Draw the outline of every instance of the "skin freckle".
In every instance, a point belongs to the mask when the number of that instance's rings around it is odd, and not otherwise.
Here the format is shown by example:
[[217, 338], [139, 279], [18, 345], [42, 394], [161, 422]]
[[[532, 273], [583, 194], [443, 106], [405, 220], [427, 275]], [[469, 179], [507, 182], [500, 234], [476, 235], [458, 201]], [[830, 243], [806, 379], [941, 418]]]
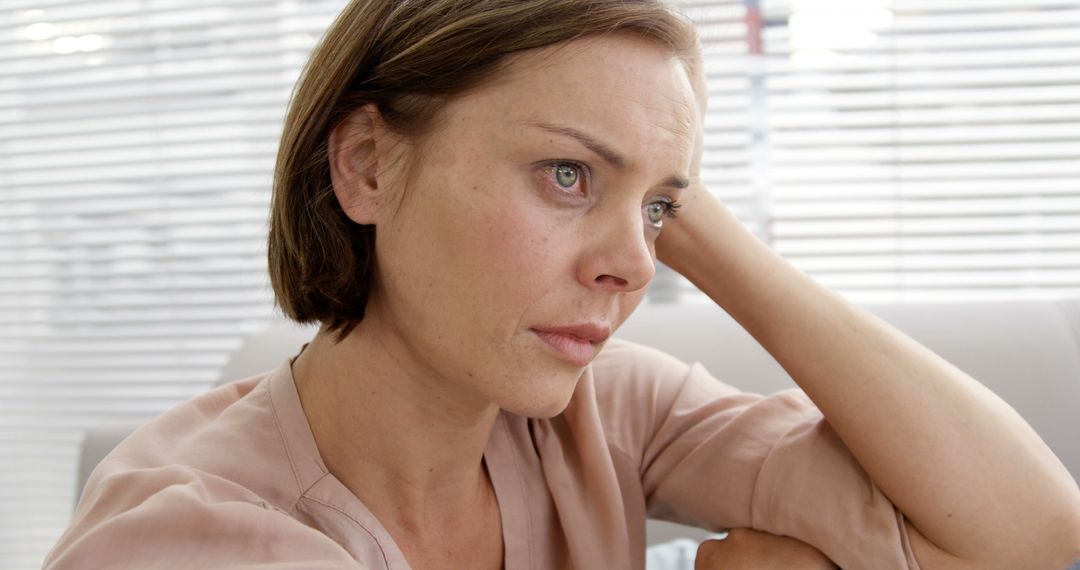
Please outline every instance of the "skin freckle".
[[[327, 398], [345, 411], [333, 441], [350, 442], [353, 433], [370, 433], [376, 418], [392, 418], [385, 431], [395, 434], [424, 425], [440, 426], [408, 447], [409, 457], [442, 457], [441, 466], [461, 463], [460, 449], [482, 450], [498, 410], [527, 417], [550, 418], [566, 408], [583, 369], [547, 344], [536, 331], [591, 322], [615, 329], [642, 300], [654, 267], [642, 229], [641, 200], [648, 186], [672, 175], [671, 129], [677, 122], [667, 98], [679, 98], [680, 85], [671, 81], [671, 54], [650, 41], [614, 36], [567, 44], [518, 58], [495, 81], [456, 98], [440, 112], [450, 119], [424, 139], [423, 147], [404, 147], [402, 159], [409, 168], [408, 192], [393, 195], [401, 204], [394, 215], [379, 219], [374, 287], [363, 320], [339, 355], [352, 365], [335, 370], [374, 369], [380, 372], [358, 379], [342, 373], [342, 383], [372, 382], [383, 386], [378, 403], [360, 397], [345, 407], [337, 395]], [[538, 173], [537, 163], [579, 159], [598, 173], [595, 189], [583, 182], [584, 197], [560, 197]], [[615, 162], [561, 134], [522, 133], [523, 124], [534, 118], [583, 132], [626, 160]], [[313, 350], [300, 355], [312, 378], [325, 375]], [[357, 456], [346, 442], [331, 451], [346, 465]], [[401, 471], [428, 473], [430, 463], [401, 461]], [[380, 414], [355, 414], [356, 406], [377, 405]], [[362, 488], [367, 480], [358, 474], [345, 484]], [[538, 59], [551, 66], [537, 74]], [[335, 350], [328, 338], [323, 353]]]

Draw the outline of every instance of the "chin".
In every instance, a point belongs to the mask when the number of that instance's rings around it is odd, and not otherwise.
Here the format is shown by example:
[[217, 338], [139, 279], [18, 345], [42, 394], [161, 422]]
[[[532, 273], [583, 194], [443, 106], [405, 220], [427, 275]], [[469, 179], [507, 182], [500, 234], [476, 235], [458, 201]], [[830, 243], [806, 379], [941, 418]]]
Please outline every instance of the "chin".
[[559, 415], [566, 409], [570, 399], [568, 397], [565, 401], [561, 402], [556, 405], [545, 408], [530, 410], [526, 413], [517, 414], [532, 418], [541, 419], [549, 419]]
[[556, 416], [563, 412], [571, 400], [578, 382], [582, 375], [583, 371], [571, 376], [561, 373], [553, 373], [529, 379], [528, 384], [537, 388], [529, 390], [515, 390], [513, 399], [508, 399], [500, 404], [500, 408], [514, 414], [533, 418], [546, 419]]

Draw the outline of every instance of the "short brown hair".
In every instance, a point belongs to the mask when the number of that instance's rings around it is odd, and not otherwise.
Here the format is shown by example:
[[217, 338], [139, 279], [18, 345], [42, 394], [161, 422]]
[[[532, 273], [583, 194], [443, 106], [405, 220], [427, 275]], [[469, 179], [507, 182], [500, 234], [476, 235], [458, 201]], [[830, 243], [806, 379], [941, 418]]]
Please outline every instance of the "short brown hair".
[[269, 272], [277, 303], [287, 316], [300, 323], [323, 322], [344, 337], [363, 318], [374, 271], [374, 226], [357, 225], [345, 216], [332, 191], [326, 141], [334, 127], [355, 109], [373, 102], [391, 130], [418, 138], [431, 127], [441, 101], [475, 87], [495, 73], [504, 56], [592, 35], [623, 31], [653, 39], [687, 61], [696, 51], [697, 37], [692, 25], [659, 0], [353, 0], [336, 19], [312, 54], [295, 89], [285, 122], [275, 166], [268, 246]]

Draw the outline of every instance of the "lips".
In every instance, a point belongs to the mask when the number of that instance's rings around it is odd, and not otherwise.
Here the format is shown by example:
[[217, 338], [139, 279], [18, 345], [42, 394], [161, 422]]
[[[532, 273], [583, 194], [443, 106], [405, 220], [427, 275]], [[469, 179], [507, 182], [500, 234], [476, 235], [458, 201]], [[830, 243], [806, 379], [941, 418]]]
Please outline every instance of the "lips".
[[569, 326], [535, 327], [529, 329], [550, 347], [554, 352], [564, 360], [579, 367], [587, 366], [595, 356], [601, 344], [610, 336], [610, 328], [604, 325], [588, 323]]

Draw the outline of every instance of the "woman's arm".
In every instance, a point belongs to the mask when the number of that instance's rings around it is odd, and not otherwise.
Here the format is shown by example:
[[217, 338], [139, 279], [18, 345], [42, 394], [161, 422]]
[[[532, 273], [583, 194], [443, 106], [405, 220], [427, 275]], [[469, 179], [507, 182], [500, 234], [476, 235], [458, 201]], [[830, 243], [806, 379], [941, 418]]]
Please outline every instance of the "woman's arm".
[[793, 267], [744, 228], [725, 206], [698, 184], [687, 190], [679, 218], [666, 226], [657, 244], [658, 257], [690, 280], [729, 313], [770, 352], [815, 403], [873, 481], [907, 517], [914, 551], [924, 568], [1063, 568], [1080, 556], [1080, 491], [1068, 471], [1016, 412], [981, 384], [873, 315], [850, 304]]

